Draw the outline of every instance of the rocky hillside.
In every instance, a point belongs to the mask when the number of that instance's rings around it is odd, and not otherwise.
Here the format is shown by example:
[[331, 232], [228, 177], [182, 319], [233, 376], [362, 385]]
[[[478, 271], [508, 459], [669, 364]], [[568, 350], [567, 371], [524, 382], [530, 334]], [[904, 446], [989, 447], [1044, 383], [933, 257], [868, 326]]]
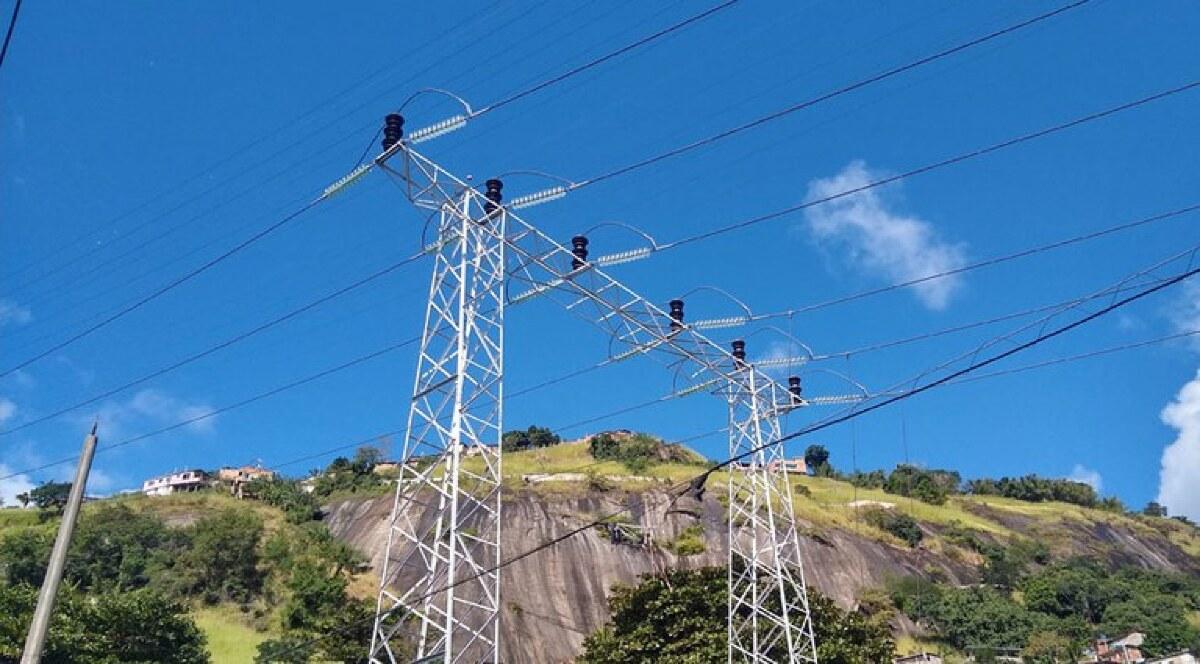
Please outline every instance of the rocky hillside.
[[[505, 455], [507, 492], [503, 510], [503, 546], [507, 556], [556, 537], [616, 508], [630, 506], [628, 533], [649, 532], [649, 546], [617, 540], [598, 530], [577, 536], [507, 567], [502, 576], [506, 661], [549, 663], [571, 661], [585, 638], [607, 620], [605, 598], [613, 584], [633, 582], [641, 575], [669, 567], [695, 567], [726, 562], [725, 478], [714, 474], [703, 502], [681, 510], [672, 507], [665, 485], [696, 473], [698, 466], [684, 463], [658, 464], [634, 476], [617, 462], [596, 466], [583, 444], [564, 444], [557, 447]], [[801, 546], [809, 583], [849, 608], [864, 588], [878, 587], [893, 576], [921, 576], [960, 585], [979, 582], [982, 557], [970, 543], [1010, 544], [1038, 540], [1056, 560], [1084, 554], [1118, 566], [1128, 565], [1200, 575], [1200, 534], [1192, 527], [1171, 520], [1134, 517], [1059, 503], [1028, 503], [996, 497], [954, 496], [945, 505], [930, 505], [824, 478], [796, 478], [796, 507], [802, 530]], [[365, 554], [377, 569], [382, 560], [390, 498], [341, 499], [328, 504], [325, 523], [334, 534]], [[912, 547], [872, 525], [862, 516], [873, 509], [909, 514], [917, 521], [924, 538]], [[895, 626], [901, 634], [914, 628], [905, 622]], [[588, 463], [588, 475], [570, 472]]]

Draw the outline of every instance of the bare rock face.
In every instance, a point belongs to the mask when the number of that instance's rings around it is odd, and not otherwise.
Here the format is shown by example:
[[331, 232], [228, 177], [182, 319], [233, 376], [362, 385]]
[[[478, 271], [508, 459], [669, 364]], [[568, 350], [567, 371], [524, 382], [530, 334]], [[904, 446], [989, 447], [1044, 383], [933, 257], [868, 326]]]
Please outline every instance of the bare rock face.
[[[642, 546], [628, 538], [594, 528], [505, 567], [501, 575], [503, 661], [547, 664], [572, 661], [581, 649], [582, 641], [608, 619], [606, 597], [615, 584], [634, 584], [643, 575], [670, 568], [690, 568], [726, 564], [727, 525], [723, 505], [711, 499], [689, 505], [673, 503], [666, 493], [623, 494], [615, 492], [549, 499], [528, 493], [507, 497], [502, 508], [502, 549], [506, 558], [563, 535], [603, 515], [627, 507], [629, 531], [649, 533], [654, 543]], [[881, 585], [889, 576], [938, 574], [953, 584], [975, 581], [976, 573], [972, 567], [923, 550], [900, 549], [845, 531], [825, 531], [817, 538], [801, 536], [801, 548], [808, 583], [849, 609], [860, 588]], [[368, 556], [375, 570], [381, 567], [391, 501], [390, 497], [359, 501], [340, 501], [329, 506], [325, 522], [333, 534]], [[671, 543], [688, 529], [694, 534], [697, 525], [702, 529], [703, 551], [683, 556], [671, 552]]]

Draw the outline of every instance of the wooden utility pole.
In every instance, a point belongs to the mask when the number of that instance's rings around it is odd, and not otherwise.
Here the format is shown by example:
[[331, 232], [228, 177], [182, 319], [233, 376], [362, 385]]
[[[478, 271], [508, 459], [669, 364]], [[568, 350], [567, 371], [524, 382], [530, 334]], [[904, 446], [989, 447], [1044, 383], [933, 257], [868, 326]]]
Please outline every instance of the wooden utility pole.
[[52, 552], [22, 656], [21, 664], [38, 664], [41, 659], [49, 624], [65, 564], [67, 554], [80, 508], [98, 439], [96, 433], [98, 423], [93, 423], [92, 430], [85, 439], [72, 486]]

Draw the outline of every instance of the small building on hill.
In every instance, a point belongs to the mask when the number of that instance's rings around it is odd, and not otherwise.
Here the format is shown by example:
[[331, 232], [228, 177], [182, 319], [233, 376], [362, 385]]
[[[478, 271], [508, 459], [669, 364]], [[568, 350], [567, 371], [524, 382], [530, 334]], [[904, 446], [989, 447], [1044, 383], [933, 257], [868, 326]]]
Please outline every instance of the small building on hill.
[[1092, 664], [1138, 664], [1147, 661], [1141, 650], [1146, 635], [1139, 632], [1133, 632], [1117, 638], [1101, 638], [1096, 640], [1085, 650], [1084, 657], [1081, 662]]
[[209, 475], [201, 469], [188, 469], [147, 479], [143, 483], [141, 491], [146, 496], [164, 496], [176, 493], [197, 491], [210, 485]]
[[228, 485], [231, 494], [240, 499], [245, 497], [245, 485], [257, 479], [274, 479], [276, 475], [275, 471], [264, 468], [260, 465], [237, 467], [222, 467], [217, 472], [217, 480]]

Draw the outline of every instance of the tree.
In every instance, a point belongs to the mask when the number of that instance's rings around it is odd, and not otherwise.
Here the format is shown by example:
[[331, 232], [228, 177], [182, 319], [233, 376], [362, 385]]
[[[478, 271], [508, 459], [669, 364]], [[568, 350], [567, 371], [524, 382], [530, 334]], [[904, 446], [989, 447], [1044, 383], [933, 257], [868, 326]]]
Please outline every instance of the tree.
[[23, 584], [36, 587], [40, 586], [44, 577], [54, 539], [54, 533], [41, 528], [22, 528], [9, 531], [0, 536], [0, 575], [8, 585]]
[[[190, 617], [186, 606], [145, 590], [121, 594], [107, 593], [85, 597], [77, 595], [67, 587], [60, 591], [42, 660], [49, 663], [96, 664], [150, 664], [164, 662], [183, 664], [205, 664], [209, 661], [203, 636]], [[36, 602], [37, 589], [25, 586], [0, 587], [0, 661], [16, 661], [19, 657]]]
[[[727, 658], [727, 573], [724, 567], [709, 567], [696, 570], [671, 570], [662, 576], [646, 576], [637, 586], [616, 586], [608, 600], [612, 616], [607, 624], [584, 641], [584, 652], [578, 661], [584, 664], [612, 664], [648, 661], [667, 664], [693, 664], [724, 663]], [[833, 602], [810, 589], [809, 600], [813, 615], [819, 660], [831, 664], [888, 661], [893, 654], [894, 646], [885, 627], [872, 625], [865, 617], [841, 611]]]
[[807, 447], [804, 454], [805, 463], [807, 467], [813, 475], [823, 477], [831, 476], [833, 471], [832, 467], [829, 463], [830, 453], [823, 445], [814, 444]]
[[1142, 511], [1143, 515], [1154, 517], [1168, 517], [1168, 511], [1166, 507], [1154, 501], [1150, 501]]
[[150, 583], [152, 574], [162, 557], [169, 554], [172, 534], [159, 519], [135, 512], [122, 504], [112, 505], [102, 504], [94, 511], [88, 511], [80, 518], [67, 561], [66, 576], [81, 589], [93, 592], [124, 591], [144, 587]]
[[72, 483], [50, 481], [43, 483], [29, 493], [29, 498], [40, 510], [57, 515], [62, 513], [68, 501]]
[[178, 566], [182, 585], [186, 591], [202, 595], [206, 601], [215, 602], [223, 599], [246, 601], [261, 589], [262, 575], [258, 568], [258, 544], [264, 525], [259, 517], [244, 510], [229, 508], [199, 520], [190, 529], [191, 547], [179, 557]]
[[1031, 634], [1021, 654], [1025, 661], [1031, 664], [1052, 664], [1075, 661], [1079, 652], [1079, 645], [1072, 639], [1055, 631], [1039, 631]]
[[384, 455], [382, 450], [378, 447], [365, 445], [357, 448], [352, 464], [356, 472], [370, 472], [376, 465], [384, 460]]
[[502, 438], [502, 445], [503, 451], [519, 451], [552, 446], [561, 443], [561, 437], [548, 428], [534, 425], [523, 431], [519, 430], [512, 430], [505, 433]]

